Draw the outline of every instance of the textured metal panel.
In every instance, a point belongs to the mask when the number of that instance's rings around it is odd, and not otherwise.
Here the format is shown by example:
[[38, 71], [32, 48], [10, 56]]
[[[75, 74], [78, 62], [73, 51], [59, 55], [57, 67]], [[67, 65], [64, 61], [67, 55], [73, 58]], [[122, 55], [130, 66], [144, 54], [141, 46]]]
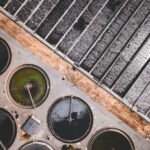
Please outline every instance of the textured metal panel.
[[150, 119], [150, 106], [148, 93], [149, 89], [149, 85], [147, 85], [150, 80], [148, 74], [145, 73], [149, 65], [150, 53], [150, 42], [149, 38], [150, 30], [150, 0], [118, 0], [114, 1], [110, 0], [66, 0], [41, 0], [43, 1], [35, 0], [34, 1], [28, 0], [19, 0], [11, 1], [5, 0], [0, 3], [1, 11], [8, 15], [11, 19], [18, 20], [18, 23], [36, 37], [55, 51], [60, 53], [60, 55], [65, 57], [65, 59], [82, 71], [99, 85], [107, 89], [114, 95], [120, 98], [120, 100], [136, 111], [143, 117], [148, 120]]

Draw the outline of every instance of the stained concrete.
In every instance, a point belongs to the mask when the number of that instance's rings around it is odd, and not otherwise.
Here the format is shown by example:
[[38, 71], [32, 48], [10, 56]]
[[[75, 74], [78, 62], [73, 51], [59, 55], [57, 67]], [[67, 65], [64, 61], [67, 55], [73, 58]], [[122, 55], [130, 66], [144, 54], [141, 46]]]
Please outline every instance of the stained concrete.
[[[8, 111], [15, 117], [14, 113], [16, 110], [19, 116], [16, 118], [17, 128], [18, 133], [15, 141], [9, 150], [13, 150], [19, 148], [23, 144], [29, 141], [34, 141], [38, 140], [48, 142], [54, 149], [58, 150], [64, 144], [55, 138], [49, 130], [47, 124], [47, 114], [49, 109], [56, 100], [62, 97], [70, 95], [76, 96], [84, 100], [90, 107], [92, 111], [94, 118], [93, 127], [90, 133], [86, 138], [79, 142], [74, 144], [75, 146], [83, 149], [87, 149], [87, 144], [88, 146], [89, 141], [96, 132], [101, 129], [109, 127], [110, 128], [117, 128], [123, 131], [129, 135], [134, 143], [137, 150], [149, 150], [150, 144], [149, 142], [134, 131], [124, 123], [113, 115], [100, 105], [92, 100], [92, 99], [76, 87], [71, 83], [66, 80], [64, 80], [64, 76], [56, 71], [47, 64], [43, 62], [26, 48], [19, 43], [7, 34], [1, 30], [0, 35], [5, 40], [6, 40], [10, 47], [12, 52], [12, 60], [10, 66], [4, 74], [0, 76], [0, 89], [0, 105]], [[9, 93], [8, 86], [7, 82], [10, 75], [16, 68], [24, 64], [32, 64], [37, 65], [45, 70], [50, 79], [51, 86], [50, 93], [46, 101], [40, 106], [34, 109], [22, 109], [16, 106], [11, 99]], [[27, 140], [23, 139], [22, 132], [20, 128], [24, 122], [31, 114], [39, 120], [41, 124], [41, 128], [40, 132], [32, 136]], [[49, 140], [46, 138], [49, 137]]]

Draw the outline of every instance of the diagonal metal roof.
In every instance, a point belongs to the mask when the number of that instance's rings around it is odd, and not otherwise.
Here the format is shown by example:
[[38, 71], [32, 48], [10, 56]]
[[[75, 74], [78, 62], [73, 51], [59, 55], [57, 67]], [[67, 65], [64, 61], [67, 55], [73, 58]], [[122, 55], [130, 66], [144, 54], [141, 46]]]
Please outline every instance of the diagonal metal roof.
[[147, 120], [150, 121], [150, 0], [12, 0], [2, 0], [0, 3], [0, 10], [49, 47], [80, 70], [100, 86], [107, 90]]

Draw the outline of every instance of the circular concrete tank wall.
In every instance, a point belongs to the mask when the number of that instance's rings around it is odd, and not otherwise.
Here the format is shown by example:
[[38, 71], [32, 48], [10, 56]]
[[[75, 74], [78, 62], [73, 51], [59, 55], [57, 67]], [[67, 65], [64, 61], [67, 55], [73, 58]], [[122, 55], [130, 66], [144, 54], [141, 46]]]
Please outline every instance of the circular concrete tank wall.
[[96, 133], [96, 134], [91, 140], [89, 144], [89, 146], [88, 150], [135, 150], [133, 143], [129, 137], [123, 132], [119, 130], [115, 129], [106, 129], [102, 130]]
[[0, 149], [8, 149], [14, 141], [16, 136], [16, 131], [17, 133], [16, 128], [17, 130], [15, 120], [13, 118], [10, 113], [5, 110], [1, 108], [0, 109]]
[[48, 95], [49, 94], [50, 86], [48, 77], [44, 71], [40, 68], [36, 66], [32, 65], [23, 65], [15, 70], [12, 74], [9, 80], [9, 88], [11, 99], [19, 106], [23, 108], [32, 108], [36, 107], [40, 105], [44, 102]]
[[0, 74], [2, 74], [8, 67], [10, 63], [11, 59], [11, 54], [10, 49], [8, 45], [5, 41], [0, 38]]
[[29, 143], [24, 145], [18, 150], [55, 150], [47, 144], [43, 142], [31, 142]]
[[92, 113], [88, 105], [83, 101], [79, 98], [71, 96], [65, 96], [67, 97], [61, 98], [53, 104], [54, 105], [50, 108], [48, 116], [48, 124], [49, 128], [55, 137], [60, 140], [66, 142], [76, 142], [81, 140], [87, 136], [91, 129], [93, 122], [93, 118]]

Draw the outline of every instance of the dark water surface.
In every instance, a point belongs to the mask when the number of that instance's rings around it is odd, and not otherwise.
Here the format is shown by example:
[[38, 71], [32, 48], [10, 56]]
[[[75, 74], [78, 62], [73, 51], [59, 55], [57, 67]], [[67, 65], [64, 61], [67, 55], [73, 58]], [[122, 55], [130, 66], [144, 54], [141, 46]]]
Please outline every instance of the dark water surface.
[[10, 51], [8, 46], [6, 42], [1, 39], [0, 40], [0, 74], [4, 72], [7, 68], [9, 64], [10, 60]]
[[40, 143], [42, 142], [38, 143], [31, 143], [24, 146], [19, 150], [52, 150], [52, 149], [48, 147], [50, 146], [48, 146], [44, 143]]
[[131, 145], [129, 141], [125, 136], [120, 133], [112, 131], [107, 131], [103, 133], [98, 135], [93, 141], [91, 148], [93, 150], [133, 150]]
[[[16, 125], [11, 115], [5, 110], [0, 108], [0, 140], [3, 145], [7, 148], [9, 148], [13, 142], [15, 138], [16, 134]], [[0, 150], [2, 149], [0, 146]]]
[[50, 130], [52, 130], [53, 134], [59, 139], [63, 141], [70, 142], [74, 142], [79, 141], [85, 137], [89, 132], [91, 128], [92, 124], [92, 114], [90, 108], [81, 100], [79, 98], [73, 97], [72, 98], [68, 96], [56, 102], [50, 110], [48, 117], [48, 122]]

